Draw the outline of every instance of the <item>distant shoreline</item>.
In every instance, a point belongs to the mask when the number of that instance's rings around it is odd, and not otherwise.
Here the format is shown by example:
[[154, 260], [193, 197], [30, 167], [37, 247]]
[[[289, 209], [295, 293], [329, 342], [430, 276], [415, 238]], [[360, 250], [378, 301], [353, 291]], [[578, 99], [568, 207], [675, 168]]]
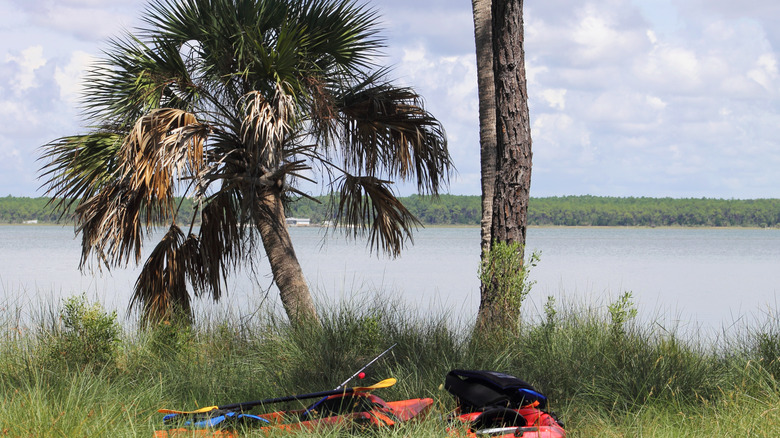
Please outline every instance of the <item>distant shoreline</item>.
[[[528, 225], [527, 229], [652, 229], [667, 230], [671, 229], [692, 230], [780, 230], [780, 226], [768, 227], [746, 226], [715, 226], [697, 225], [683, 226], [679, 225], [659, 226], [629, 225], [625, 226], [605, 225]], [[11, 223], [4, 223], [0, 222], [0, 227], [16, 227], [20, 228], [27, 227], [31, 228], [38, 227], [51, 227], [72, 228], [74, 224], [42, 223], [33, 224]], [[479, 229], [480, 225], [462, 224], [427, 224], [419, 227], [419, 229], [439, 229], [443, 228], [462, 229]], [[315, 224], [308, 226], [299, 226], [290, 228], [328, 228]]]
[[[562, 197], [530, 198], [528, 208], [528, 226], [623, 227], [664, 228], [669, 227], [694, 228], [710, 227], [715, 228], [780, 228], [780, 199], [741, 200], [677, 198], [626, 198], [587, 196], [566, 196]], [[414, 195], [399, 198], [405, 208], [425, 226], [479, 226], [482, 208], [480, 196], [443, 195], [436, 197]], [[70, 223], [57, 221], [62, 217], [69, 217], [54, 209], [49, 198], [16, 198], [10, 197], [0, 198], [0, 224], [20, 224], [25, 221], [37, 220], [38, 224], [25, 225], [57, 225]], [[315, 200], [305, 198], [293, 200], [286, 211], [287, 217], [305, 219], [316, 225], [333, 219], [328, 206], [328, 197], [319, 197]], [[191, 215], [197, 210], [190, 199], [181, 199], [181, 208], [178, 212], [177, 223], [189, 223]]]

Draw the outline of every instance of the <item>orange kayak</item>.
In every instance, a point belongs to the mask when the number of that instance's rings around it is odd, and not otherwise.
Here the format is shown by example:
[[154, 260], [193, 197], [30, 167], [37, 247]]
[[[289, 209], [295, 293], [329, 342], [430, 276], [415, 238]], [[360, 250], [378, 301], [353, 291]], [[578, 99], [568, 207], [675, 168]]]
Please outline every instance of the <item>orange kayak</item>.
[[200, 437], [223, 438], [236, 438], [235, 428], [250, 427], [254, 430], [272, 431], [277, 430], [315, 430], [321, 428], [341, 426], [376, 427], [388, 427], [417, 418], [423, 418], [433, 405], [433, 400], [429, 398], [412, 399], [388, 402], [373, 394], [368, 393], [337, 394], [329, 397], [324, 402], [319, 404], [316, 411], [308, 412], [304, 410], [282, 411], [253, 415], [237, 412], [210, 412], [191, 419], [183, 426], [176, 427], [175, 422], [168, 421], [173, 427], [155, 432], [155, 438]]

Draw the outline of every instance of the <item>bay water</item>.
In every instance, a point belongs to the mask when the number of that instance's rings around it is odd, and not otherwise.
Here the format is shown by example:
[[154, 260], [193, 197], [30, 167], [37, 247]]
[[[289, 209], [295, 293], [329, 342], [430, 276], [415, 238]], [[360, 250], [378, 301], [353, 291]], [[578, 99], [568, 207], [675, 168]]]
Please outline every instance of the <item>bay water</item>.
[[[774, 317], [780, 285], [780, 229], [767, 229], [550, 227], [528, 229], [526, 254], [537, 251], [542, 259], [530, 273], [534, 286], [524, 306], [526, 314], [538, 316], [549, 295], [559, 302], [603, 308], [625, 292], [631, 292], [642, 318], [650, 318], [667, 327], [718, 332], [734, 327], [759, 324]], [[350, 300], [369, 304], [378, 299], [392, 299], [423, 314], [445, 312], [458, 322], [472, 322], [479, 305], [479, 229], [475, 227], [435, 227], [419, 229], [400, 257], [394, 259], [368, 251], [364, 240], [350, 240], [317, 227], [295, 227], [290, 230], [298, 257], [317, 300], [327, 303]], [[80, 238], [74, 235], [73, 227], [0, 225], [0, 309], [29, 309], [82, 292], [124, 315], [139, 267], [115, 268], [110, 272], [79, 272]], [[279, 306], [278, 291], [273, 286], [267, 260], [258, 257], [258, 262], [229, 277], [228, 295], [216, 305], [206, 300], [198, 300], [195, 306], [249, 315], [262, 306]], [[155, 242], [149, 241], [144, 249], [147, 255]]]

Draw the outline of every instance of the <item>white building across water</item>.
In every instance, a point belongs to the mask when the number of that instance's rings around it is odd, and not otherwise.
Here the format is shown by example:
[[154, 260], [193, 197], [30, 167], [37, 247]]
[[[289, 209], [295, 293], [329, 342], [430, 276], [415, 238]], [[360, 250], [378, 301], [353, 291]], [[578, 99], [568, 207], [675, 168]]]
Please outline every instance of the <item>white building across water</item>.
[[309, 218], [286, 218], [286, 224], [289, 226], [307, 226], [311, 225], [311, 222]]

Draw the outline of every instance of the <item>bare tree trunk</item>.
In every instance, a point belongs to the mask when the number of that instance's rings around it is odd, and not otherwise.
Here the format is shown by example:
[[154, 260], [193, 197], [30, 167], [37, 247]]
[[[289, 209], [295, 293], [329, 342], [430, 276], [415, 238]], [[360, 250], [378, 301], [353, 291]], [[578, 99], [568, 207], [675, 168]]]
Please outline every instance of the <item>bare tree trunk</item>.
[[524, 57], [523, 0], [493, 0], [496, 20], [493, 21], [494, 63], [496, 95], [497, 129], [497, 159], [496, 188], [493, 209], [492, 235], [494, 240], [525, 244], [532, 161], [530, 118], [529, 114]]
[[271, 190], [262, 198], [262, 209], [267, 213], [267, 218], [258, 222], [258, 227], [275, 281], [280, 291], [280, 295], [283, 306], [293, 326], [300, 327], [313, 324], [319, 324], [317, 313], [306, 281], [294, 250], [286, 224], [286, 218], [280, 195], [277, 190]]
[[[527, 212], [530, 190], [532, 160], [530, 122], [529, 116], [524, 58], [523, 0], [492, 0], [493, 10], [493, 61], [496, 99], [497, 133], [497, 155], [491, 236], [493, 242], [519, 243], [517, 258], [523, 259], [527, 222]], [[497, 296], [495, 288], [484, 285], [477, 322], [478, 326], [515, 325], [519, 318], [519, 300], [513, 300], [509, 297]]]
[[495, 183], [496, 159], [496, 123], [495, 100], [495, 86], [493, 70], [492, 25], [491, 0], [472, 0], [473, 17], [475, 30], [478, 83], [480, 133], [481, 178], [482, 192], [481, 245], [482, 257], [490, 247], [492, 239], [491, 237], [493, 202]]

